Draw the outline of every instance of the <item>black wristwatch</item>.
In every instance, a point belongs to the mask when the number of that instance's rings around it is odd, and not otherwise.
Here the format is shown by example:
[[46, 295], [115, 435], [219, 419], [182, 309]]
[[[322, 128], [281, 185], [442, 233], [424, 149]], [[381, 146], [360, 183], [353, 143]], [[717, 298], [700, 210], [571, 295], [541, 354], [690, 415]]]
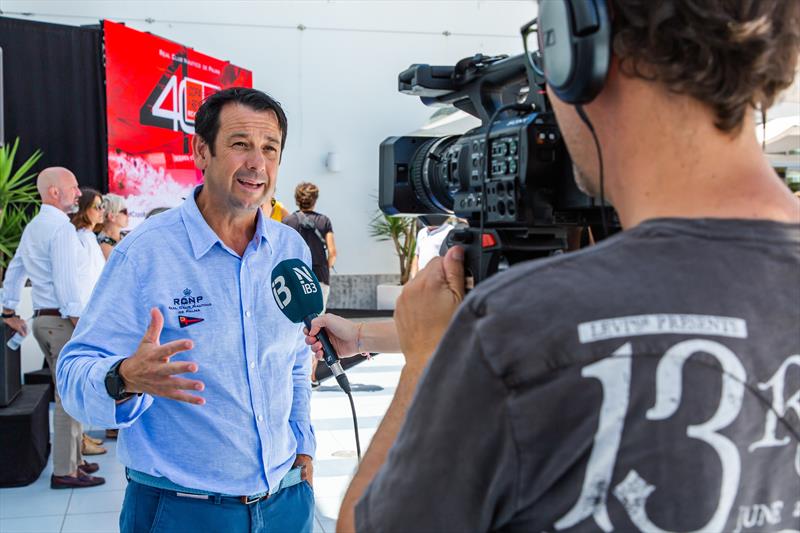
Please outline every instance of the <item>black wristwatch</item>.
[[16, 316], [16, 313], [13, 311], [9, 313], [2, 312], [0, 315], [3, 319], [7, 319], [12, 318]]
[[119, 373], [119, 367], [125, 359], [121, 359], [110, 368], [105, 377], [105, 385], [108, 395], [115, 400], [124, 400], [134, 395], [134, 393], [126, 392], [124, 382]]

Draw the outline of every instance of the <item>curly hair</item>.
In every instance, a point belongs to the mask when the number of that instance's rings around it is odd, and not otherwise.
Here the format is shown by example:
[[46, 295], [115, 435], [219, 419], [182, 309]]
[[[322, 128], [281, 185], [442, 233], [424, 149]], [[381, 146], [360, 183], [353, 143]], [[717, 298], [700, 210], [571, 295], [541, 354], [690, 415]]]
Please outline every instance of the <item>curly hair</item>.
[[302, 210], [306, 210], [313, 209], [317, 201], [319, 194], [319, 188], [311, 182], [302, 182], [295, 188], [295, 198], [297, 206]]
[[764, 112], [772, 105], [781, 91], [792, 84], [797, 67], [800, 48], [800, 0], [610, 0], [613, 24], [613, 50], [626, 74], [661, 82], [672, 92], [689, 95], [706, 104], [715, 113], [715, 126], [723, 132], [738, 133], [749, 108], [756, 108]]

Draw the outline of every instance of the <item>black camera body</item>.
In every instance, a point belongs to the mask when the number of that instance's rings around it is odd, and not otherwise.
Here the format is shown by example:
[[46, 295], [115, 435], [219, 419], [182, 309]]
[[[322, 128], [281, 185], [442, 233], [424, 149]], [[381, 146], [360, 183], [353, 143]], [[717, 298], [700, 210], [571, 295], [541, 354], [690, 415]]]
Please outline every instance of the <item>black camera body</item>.
[[[414, 65], [399, 75], [400, 92], [421, 96], [427, 105], [453, 105], [481, 119], [481, 126], [463, 134], [440, 137], [390, 137], [380, 145], [379, 206], [386, 214], [423, 216], [454, 215], [467, 220], [468, 228], [455, 230], [448, 236], [447, 245], [462, 244], [466, 249], [467, 267], [476, 283], [513, 263], [552, 254], [567, 248], [568, 229], [598, 225], [601, 207], [578, 189], [573, 178], [573, 166], [544, 90], [544, 81], [528, 68], [524, 56], [490, 58], [480, 55], [460, 61], [453, 67]], [[510, 109], [498, 113], [501, 105]]]

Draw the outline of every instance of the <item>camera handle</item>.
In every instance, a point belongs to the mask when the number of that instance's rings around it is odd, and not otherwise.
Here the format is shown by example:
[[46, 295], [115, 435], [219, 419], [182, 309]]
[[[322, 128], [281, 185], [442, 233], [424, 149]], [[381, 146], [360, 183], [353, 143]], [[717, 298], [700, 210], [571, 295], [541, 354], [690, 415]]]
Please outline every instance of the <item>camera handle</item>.
[[547, 257], [568, 249], [567, 234], [568, 228], [563, 225], [537, 228], [515, 228], [483, 229], [471, 227], [457, 228], [449, 232], [443, 244], [439, 255], [444, 255], [451, 246], [463, 246], [465, 255], [464, 259], [466, 286], [467, 291], [492, 275], [517, 263], [537, 258]]

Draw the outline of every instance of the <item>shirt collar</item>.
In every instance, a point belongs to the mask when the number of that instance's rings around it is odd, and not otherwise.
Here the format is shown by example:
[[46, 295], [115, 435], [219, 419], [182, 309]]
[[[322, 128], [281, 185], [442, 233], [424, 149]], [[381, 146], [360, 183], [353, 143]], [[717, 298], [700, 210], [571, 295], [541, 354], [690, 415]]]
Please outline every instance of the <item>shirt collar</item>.
[[[192, 248], [195, 259], [201, 259], [218, 241], [222, 247], [225, 245], [204, 219], [196, 203], [196, 196], [200, 191], [203, 185], [197, 185], [181, 206], [181, 214]], [[257, 251], [263, 241], [267, 241], [271, 252], [273, 248], [269, 238], [266, 219], [261, 209], [257, 209], [257, 218], [256, 229], [253, 240], [256, 244]]]
[[52, 215], [56, 215], [57, 217], [62, 218], [69, 221], [69, 216], [61, 210], [51, 205], [47, 204], [42, 204], [41, 209], [40, 207], [40, 212]]

